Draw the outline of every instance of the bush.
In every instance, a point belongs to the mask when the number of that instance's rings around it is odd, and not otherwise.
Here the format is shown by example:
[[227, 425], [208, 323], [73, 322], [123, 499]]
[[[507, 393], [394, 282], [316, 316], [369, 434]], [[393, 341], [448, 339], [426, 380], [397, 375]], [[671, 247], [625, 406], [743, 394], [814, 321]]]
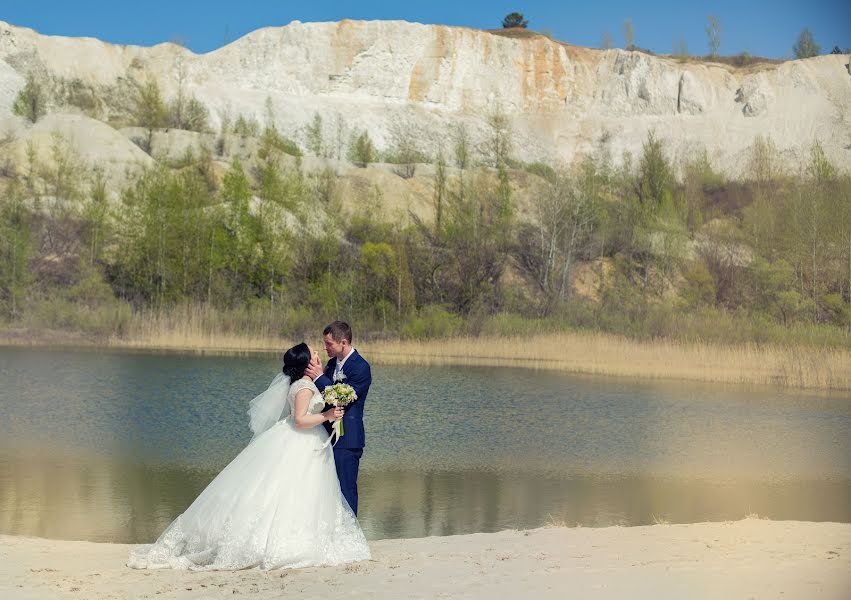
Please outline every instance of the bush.
[[130, 304], [113, 298], [108, 303], [92, 306], [58, 298], [32, 303], [20, 323], [25, 327], [36, 330], [40, 329], [63, 330], [102, 336], [120, 336], [126, 331], [133, 315]]
[[27, 78], [26, 84], [18, 93], [13, 104], [12, 109], [14, 114], [25, 117], [33, 123], [37, 122], [46, 112], [46, 95], [40, 83], [35, 78], [31, 72]]
[[444, 308], [439, 306], [429, 306], [422, 309], [419, 315], [413, 318], [402, 327], [402, 337], [412, 339], [446, 338], [461, 334], [464, 329], [464, 322], [461, 317], [448, 311]]
[[540, 319], [531, 319], [515, 313], [499, 313], [485, 318], [480, 327], [479, 334], [483, 336], [504, 337], [512, 337], [525, 336], [551, 330], [552, 324]]
[[532, 174], [540, 177], [550, 182], [554, 182], [556, 179], [556, 172], [551, 166], [541, 162], [535, 162], [531, 163], [523, 163], [519, 165], [524, 170]]
[[183, 106], [179, 106], [177, 99], [171, 104], [170, 109], [169, 119], [171, 126], [179, 129], [204, 133], [210, 131], [209, 122], [209, 112], [206, 106], [195, 97], [191, 97]]
[[302, 151], [295, 142], [284, 136], [274, 127], [267, 127], [264, 131], [260, 141], [261, 147], [261, 158], [263, 158], [263, 154], [268, 152], [272, 148], [276, 149], [286, 154], [296, 157], [302, 157]]
[[365, 130], [358, 134], [357, 131], [353, 132], [349, 145], [347, 155], [347, 159], [354, 163], [362, 168], [375, 161], [377, 153], [368, 132]]
[[250, 117], [246, 118], [241, 113], [234, 122], [232, 130], [234, 134], [255, 137], [259, 135], [260, 131], [260, 125], [256, 118]]
[[168, 111], [165, 105], [157, 82], [153, 79], [149, 79], [146, 84], [139, 89], [136, 100], [135, 115], [135, 121], [138, 126], [143, 127], [150, 130], [165, 127], [168, 122]]

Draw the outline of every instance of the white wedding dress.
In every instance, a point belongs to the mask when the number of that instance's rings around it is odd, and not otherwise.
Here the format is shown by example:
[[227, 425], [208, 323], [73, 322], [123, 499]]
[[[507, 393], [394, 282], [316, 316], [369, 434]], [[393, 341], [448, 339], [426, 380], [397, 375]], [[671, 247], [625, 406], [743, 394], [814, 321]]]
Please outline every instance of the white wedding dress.
[[[292, 416], [295, 394], [308, 387], [315, 393], [307, 408], [310, 415], [321, 412], [324, 405], [321, 394], [309, 379], [301, 379], [289, 385], [289, 379], [279, 375], [267, 391], [252, 401], [251, 424], [256, 436], [164, 532], [154, 544], [138, 546], [131, 550], [127, 566], [141, 569], [170, 568], [200, 570], [227, 570], [251, 568], [272, 569], [341, 564], [370, 558], [370, 551], [362, 530], [340, 490], [331, 446], [325, 444], [329, 436], [322, 425], [306, 429], [296, 429]], [[279, 398], [270, 404], [268, 398], [276, 394]]]

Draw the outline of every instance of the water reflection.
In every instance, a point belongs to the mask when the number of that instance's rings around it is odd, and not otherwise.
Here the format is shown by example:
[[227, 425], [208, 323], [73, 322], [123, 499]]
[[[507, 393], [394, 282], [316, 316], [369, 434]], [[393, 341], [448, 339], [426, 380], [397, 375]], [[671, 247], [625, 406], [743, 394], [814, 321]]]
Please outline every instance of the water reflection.
[[[503, 369], [423, 369], [376, 367], [367, 412], [368, 443], [361, 476], [361, 520], [369, 538], [443, 535], [540, 526], [549, 522], [588, 526], [651, 524], [656, 519], [678, 522], [738, 519], [752, 512], [774, 519], [851, 521], [851, 405], [848, 398], [677, 384], [649, 384]], [[0, 532], [59, 538], [130, 542], [150, 541], [193, 500], [214, 475], [247, 444], [246, 403], [278, 369], [278, 357], [244, 359], [0, 349]], [[404, 404], [406, 419], [397, 418]]]
[[[675, 523], [735, 519], [754, 513], [774, 519], [848, 521], [851, 504], [851, 481], [822, 480], [777, 482], [751, 481], [722, 482], [641, 477], [608, 477], [576, 476], [567, 478], [474, 471], [460, 472], [366, 471], [361, 477], [361, 522], [369, 539], [416, 537], [498, 531], [507, 528], [533, 528], [550, 522], [572, 526], [642, 525], [663, 519]], [[212, 471], [117, 462], [99, 457], [0, 456], [0, 532], [63, 539], [138, 543], [152, 540], [189, 505], [216, 473]]]

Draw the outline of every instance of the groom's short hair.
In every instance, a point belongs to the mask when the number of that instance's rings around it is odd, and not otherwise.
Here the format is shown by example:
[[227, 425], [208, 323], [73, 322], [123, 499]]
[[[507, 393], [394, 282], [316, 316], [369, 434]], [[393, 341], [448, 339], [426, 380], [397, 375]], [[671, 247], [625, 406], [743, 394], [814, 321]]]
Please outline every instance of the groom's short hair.
[[327, 325], [323, 331], [323, 336], [326, 335], [331, 334], [336, 343], [346, 339], [351, 346], [352, 340], [352, 330], [349, 324], [343, 321], [337, 320]]

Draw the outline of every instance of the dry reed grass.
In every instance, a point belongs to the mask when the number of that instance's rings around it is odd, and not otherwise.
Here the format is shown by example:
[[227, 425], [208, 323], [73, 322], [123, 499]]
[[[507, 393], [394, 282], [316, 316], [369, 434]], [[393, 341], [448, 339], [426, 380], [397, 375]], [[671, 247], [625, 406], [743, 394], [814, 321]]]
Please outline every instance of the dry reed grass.
[[658, 379], [675, 379], [722, 383], [770, 385], [786, 387], [837, 390], [851, 390], [851, 350], [810, 347], [779, 347], [753, 344], [731, 345], [688, 343], [669, 340], [638, 341], [606, 334], [568, 332], [513, 338], [461, 338], [428, 342], [392, 341], [379, 344], [361, 344], [374, 360], [383, 364], [521, 366], [537, 369], [589, 374]]
[[[490, 366], [519, 367], [584, 374], [650, 379], [674, 379], [718, 383], [764, 385], [792, 388], [851, 391], [851, 349], [804, 346], [787, 347], [755, 344], [731, 345], [681, 342], [673, 340], [641, 341], [600, 333], [565, 332], [517, 337], [463, 337], [422, 341], [391, 340], [373, 341], [356, 341], [356, 345], [374, 364], [432, 366]], [[222, 331], [222, 323], [213, 325], [195, 310], [153, 318], [135, 319], [132, 325], [121, 337], [112, 337], [105, 343], [106, 347], [230, 354], [265, 352], [279, 353], [294, 342], [267, 330], [247, 331]], [[86, 345], [102, 346], [104, 342], [79, 340]], [[318, 331], [316, 338], [307, 342], [319, 348], [320, 336]], [[7, 338], [4, 343], [17, 343]]]

